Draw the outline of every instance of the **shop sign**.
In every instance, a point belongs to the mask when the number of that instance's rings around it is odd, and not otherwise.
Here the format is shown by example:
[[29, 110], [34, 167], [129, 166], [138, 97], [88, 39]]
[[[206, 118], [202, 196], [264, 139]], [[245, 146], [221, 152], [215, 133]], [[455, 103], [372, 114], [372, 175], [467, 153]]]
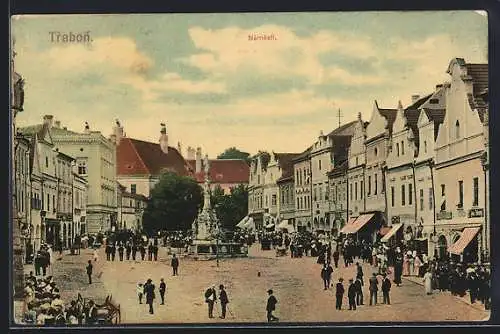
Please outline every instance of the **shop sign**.
[[439, 220], [451, 220], [452, 218], [452, 212], [446, 211], [441, 211], [436, 214], [436, 219]]
[[474, 218], [483, 217], [484, 215], [484, 209], [482, 208], [476, 208], [474, 209], [470, 209], [469, 212], [468, 217], [470, 218]]

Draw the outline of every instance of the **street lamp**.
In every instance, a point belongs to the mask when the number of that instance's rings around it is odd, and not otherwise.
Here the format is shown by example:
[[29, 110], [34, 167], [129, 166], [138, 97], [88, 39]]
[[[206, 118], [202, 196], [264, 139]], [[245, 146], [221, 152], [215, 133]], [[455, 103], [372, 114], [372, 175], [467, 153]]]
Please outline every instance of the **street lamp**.
[[488, 260], [488, 248], [489, 244], [486, 239], [487, 238], [488, 228], [487, 207], [487, 202], [488, 204], [487, 197], [488, 193], [487, 184], [487, 177], [489, 169], [488, 159], [488, 155], [486, 151], [481, 155], [481, 163], [484, 175], [484, 224], [483, 229], [482, 248], [482, 252], [483, 260], [486, 261]]

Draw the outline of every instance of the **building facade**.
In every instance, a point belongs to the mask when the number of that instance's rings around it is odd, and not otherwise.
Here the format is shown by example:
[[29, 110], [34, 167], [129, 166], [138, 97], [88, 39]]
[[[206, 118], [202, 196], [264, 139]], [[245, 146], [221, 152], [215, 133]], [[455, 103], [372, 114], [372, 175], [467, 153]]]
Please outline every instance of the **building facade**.
[[298, 231], [305, 231], [303, 230], [311, 231], [313, 230], [312, 217], [312, 191], [311, 168], [311, 155], [312, 147], [310, 147], [293, 159], [294, 173], [295, 207], [295, 224], [294, 228]]
[[341, 163], [336, 163], [336, 165], [328, 174], [330, 191], [329, 192], [329, 209], [332, 229], [331, 232], [334, 237], [339, 237], [339, 232], [345, 225], [348, 219], [348, 188], [347, 183], [348, 159]]
[[269, 152], [260, 152], [254, 156], [250, 160], [249, 187], [249, 199], [248, 204], [249, 206], [248, 215], [253, 218], [257, 230], [264, 228], [264, 216], [266, 207], [264, 201], [264, 187], [267, 167], [271, 158]]
[[119, 191], [118, 202], [118, 224], [117, 228], [121, 230], [132, 230], [138, 232], [142, 230], [143, 226], [143, 214], [147, 204], [147, 199], [145, 196], [138, 194], [133, 194], [127, 191], [126, 187], [119, 184], [118, 187]]
[[[469, 262], [488, 260], [487, 250], [489, 247], [486, 202], [488, 190], [487, 177], [487, 158], [486, 151], [487, 135], [485, 131], [487, 123], [487, 103], [483, 98], [488, 82], [488, 64], [467, 64], [462, 58], [455, 58], [450, 62], [447, 72], [450, 76], [450, 83], [445, 85], [446, 93], [446, 113], [436, 141], [436, 181], [434, 191], [437, 199], [436, 216], [437, 242], [440, 255], [444, 255], [445, 249], [453, 256]], [[455, 243], [460, 240], [459, 247]]]
[[[348, 181], [346, 193], [348, 194], [346, 203], [348, 207], [348, 221], [355, 219], [360, 216], [360, 214], [366, 211], [366, 201], [365, 197], [361, 195], [360, 190], [361, 186], [364, 182], [365, 178], [366, 160], [366, 150], [365, 146], [366, 134], [366, 129], [368, 124], [363, 121], [359, 112], [357, 121], [355, 125], [353, 134], [348, 152], [348, 167], [346, 172]], [[370, 194], [373, 192], [369, 185], [368, 187]], [[370, 175], [369, 181], [372, 180]]]
[[73, 169], [73, 216], [72, 235], [73, 241], [76, 236], [81, 236], [87, 234], [88, 232], [86, 225], [86, 215], [87, 195], [88, 185], [86, 179], [77, 174]]

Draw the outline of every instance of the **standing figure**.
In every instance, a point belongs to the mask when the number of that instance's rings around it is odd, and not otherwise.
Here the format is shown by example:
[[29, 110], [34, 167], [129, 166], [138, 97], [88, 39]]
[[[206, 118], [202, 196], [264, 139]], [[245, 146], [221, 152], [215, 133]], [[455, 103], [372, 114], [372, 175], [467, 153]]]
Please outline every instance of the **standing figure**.
[[402, 276], [403, 268], [403, 256], [401, 252], [399, 246], [396, 250], [395, 260], [394, 267], [394, 282], [398, 287], [402, 283], [401, 276]]
[[376, 275], [376, 273], [373, 273], [372, 277], [369, 280], [370, 301], [369, 305], [371, 306], [372, 304], [376, 305], [377, 303], [377, 297], [378, 285], [378, 281]]
[[363, 281], [363, 277], [364, 275], [362, 267], [359, 263], [360, 262], [356, 262], [357, 271], [356, 278], [357, 280], [358, 278], [361, 282], [361, 285], [364, 285]]
[[88, 277], [89, 284], [92, 284], [92, 274], [93, 268], [92, 261], [90, 260], [88, 260], [88, 265], [86, 266], [86, 270]]
[[274, 295], [273, 296], [273, 291], [274, 290], [270, 289], [267, 291], [269, 296], [268, 298], [266, 307], [267, 315], [268, 322], [276, 321], [280, 320], [278, 318], [273, 315], [273, 311], [275, 311], [278, 301]]
[[323, 281], [324, 285], [324, 290], [327, 290], [330, 286], [331, 276], [333, 272], [333, 269], [329, 263], [325, 263], [321, 271], [321, 277]]
[[142, 243], [140, 246], [141, 260], [144, 261], [146, 252], [145, 246]]
[[134, 261], [136, 260], [137, 248], [136, 244], [134, 243], [133, 243], [131, 248], [132, 256], [132, 260]]
[[120, 261], [123, 261], [124, 255], [124, 248], [122, 243], [120, 243], [118, 248], [118, 252]]
[[343, 278], [339, 278], [339, 282], [336, 285], [336, 309], [341, 311], [342, 301], [344, 293]]
[[144, 293], [146, 297], [146, 302], [149, 306], [149, 313], [154, 315], [153, 302], [155, 298], [155, 287], [151, 279], [148, 279], [144, 287]]
[[111, 260], [111, 246], [107, 241], [106, 243], [105, 250], [106, 256], [106, 260], [109, 261]]
[[157, 261], [158, 259], [158, 250], [157, 239], [155, 239], [156, 243], [156, 244], [153, 245], [153, 251], [154, 261]]
[[98, 257], [98, 253], [97, 249], [94, 249], [93, 254], [94, 262], [97, 262], [99, 255]]
[[432, 274], [430, 270], [428, 270], [424, 275], [423, 280], [426, 294], [429, 295], [431, 295], [433, 291], [432, 290], [432, 278], [433, 278]]
[[138, 282], [136, 288], [136, 292], [138, 296], [139, 302], [139, 304], [142, 304], [142, 299], [144, 292], [144, 284], [142, 282]]
[[175, 254], [174, 253], [171, 261], [171, 265], [173, 269], [173, 276], [178, 276], [178, 271], [179, 261]]
[[148, 260], [151, 261], [153, 260], [153, 245], [150, 243], [148, 247]]
[[166, 283], [165, 283], [163, 278], [161, 278], [161, 283], [160, 281], [159, 289], [161, 300], [161, 305], [165, 305], [164, 304], [165, 293], [167, 288]]
[[333, 257], [335, 268], [338, 268], [338, 265], [340, 254], [338, 250], [338, 248], [336, 248], [336, 249], [333, 253]]
[[129, 260], [130, 260], [131, 250], [132, 250], [131, 247], [132, 249], [130, 242], [127, 242], [126, 245], [126, 259]]
[[358, 278], [357, 278], [354, 283], [356, 290], [356, 304], [359, 305], [363, 305], [363, 288], [362, 290], [363, 285], [362, 281]]
[[422, 277], [420, 276], [421, 272], [421, 268], [423, 265], [423, 263], [417, 254], [414, 259], [414, 270], [413, 275], [418, 277]]
[[116, 256], [116, 251], [117, 251], [115, 243], [113, 243], [111, 247], [111, 260], [114, 261]]
[[208, 306], [208, 316], [209, 318], [213, 318], [213, 311], [214, 305], [217, 299], [216, 294], [215, 285], [210, 286], [205, 292], [205, 300]]
[[382, 287], [383, 299], [383, 303], [386, 304], [390, 305], [390, 295], [391, 283], [389, 278], [388, 275], [385, 275], [383, 280], [381, 289]]
[[225, 319], [227, 307], [227, 305], [229, 302], [226, 291], [225, 290], [223, 285], [221, 284], [219, 287], [220, 291], [219, 294], [219, 298], [221, 305], [221, 314], [220, 318], [223, 319]]
[[350, 310], [356, 310], [356, 297], [357, 293], [356, 286], [353, 281], [353, 279], [349, 279], [348, 295], [349, 309]]

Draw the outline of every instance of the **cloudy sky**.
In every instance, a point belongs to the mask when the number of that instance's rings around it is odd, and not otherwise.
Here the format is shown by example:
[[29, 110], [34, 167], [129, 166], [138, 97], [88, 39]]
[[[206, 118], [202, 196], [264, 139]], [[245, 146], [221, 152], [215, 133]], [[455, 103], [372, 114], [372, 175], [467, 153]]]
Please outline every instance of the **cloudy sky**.
[[[54, 16], [22, 16], [12, 18], [12, 34], [15, 39], [16, 69], [25, 79], [25, 111], [19, 117], [19, 126], [40, 123], [44, 114], [51, 114], [65, 126], [76, 131], [83, 130], [84, 122], [108, 136], [117, 117], [122, 123], [128, 137], [158, 142], [161, 121], [166, 122], [172, 147], [182, 142], [183, 148], [200, 146], [213, 157], [231, 145], [254, 154], [260, 149], [279, 152], [300, 152], [314, 141], [321, 130], [329, 132], [338, 126], [337, 109], [342, 109], [342, 123], [354, 120], [359, 111], [365, 120], [369, 120], [374, 99], [383, 107], [396, 107], [399, 99], [408, 106], [412, 94], [425, 94], [431, 92], [437, 83], [447, 80], [446, 68], [453, 57], [460, 57], [472, 63], [487, 63], [487, 17], [471, 11], [466, 12], [304, 13], [181, 14]], [[90, 31], [92, 42], [65, 44], [52, 41], [50, 32], [82, 33]], [[248, 34], [274, 34], [277, 40], [249, 41]]]

